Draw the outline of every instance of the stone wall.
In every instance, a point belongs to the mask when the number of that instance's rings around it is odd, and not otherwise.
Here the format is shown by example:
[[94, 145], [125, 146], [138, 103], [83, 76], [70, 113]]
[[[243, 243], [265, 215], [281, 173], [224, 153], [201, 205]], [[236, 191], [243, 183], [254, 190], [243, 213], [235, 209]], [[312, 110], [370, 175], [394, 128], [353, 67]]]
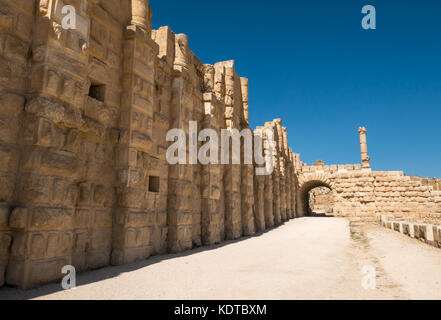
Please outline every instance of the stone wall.
[[[28, 77], [30, 70], [29, 56], [33, 39], [34, 9], [34, 1], [30, 0], [22, 1], [1, 1], [0, 6], [0, 187], [0, 287], [5, 281], [5, 271], [12, 258], [20, 254], [25, 245], [24, 240], [16, 231], [18, 226], [13, 220], [9, 219], [12, 210], [17, 214], [21, 210], [17, 208], [17, 198], [24, 196], [17, 192], [16, 183], [20, 175], [20, 159], [25, 147], [22, 142], [25, 134], [25, 125], [24, 108], [30, 80]], [[11, 247], [13, 236], [16, 240], [16, 245]], [[34, 193], [35, 198], [39, 197], [39, 193]]]
[[435, 190], [432, 185], [406, 175], [402, 172], [387, 171], [383, 172], [364, 169], [359, 165], [339, 165], [327, 166], [323, 165], [303, 166], [299, 172], [300, 185], [298, 215], [307, 215], [306, 193], [316, 187], [323, 186], [331, 189], [334, 201], [333, 215], [346, 217], [353, 221], [374, 222], [379, 213], [390, 217], [395, 220], [421, 221], [436, 224], [441, 224], [441, 203], [440, 192]]
[[412, 181], [418, 181], [422, 182], [425, 185], [432, 186], [435, 191], [441, 191], [441, 179], [435, 178], [430, 178], [418, 177], [411, 175], [410, 176]]
[[309, 207], [313, 213], [321, 213], [332, 214], [333, 210], [334, 202], [332, 190], [328, 188], [324, 187], [319, 187], [310, 191], [309, 196]]
[[[267, 123], [267, 127], [275, 130], [276, 169], [272, 176], [254, 176], [255, 165], [203, 165], [196, 163], [169, 165], [165, 154], [171, 142], [166, 140], [167, 130], [178, 128], [190, 133], [190, 121], [196, 121], [196, 134], [205, 129], [249, 129], [248, 80], [238, 76], [233, 60], [212, 65], [203, 64], [190, 50], [187, 35], [173, 33], [168, 27], [151, 30], [151, 11], [147, 0], [118, 1], [114, 0], [2, 0], [0, 6], [0, 283], [27, 288], [60, 279], [62, 266], [72, 265], [79, 271], [129, 263], [167, 252], [177, 252], [254, 234], [294, 217], [296, 184], [292, 151], [288, 148], [287, 133], [280, 119]], [[76, 7], [76, 30], [62, 29], [62, 8], [65, 4]], [[192, 153], [191, 146], [187, 144], [187, 155]], [[271, 190], [269, 198], [264, 197]]]
[[[272, 129], [275, 140], [263, 133], [263, 151], [266, 156], [273, 150], [274, 170], [270, 176], [255, 176], [255, 169], [263, 165], [248, 164], [206, 165], [190, 159], [194, 151], [191, 143], [186, 146], [187, 164], [168, 165], [166, 152], [172, 141], [166, 140], [168, 129], [183, 129], [187, 137], [196, 135], [205, 129], [238, 131], [250, 128], [249, 121], [248, 80], [237, 75], [234, 60], [205, 65], [191, 52], [187, 35], [174, 33], [167, 27], [151, 30], [152, 13], [147, 0], [1, 0], [0, 9], [0, 284], [26, 288], [61, 279], [63, 266], [72, 265], [79, 271], [129, 263], [167, 252], [178, 252], [255, 234], [306, 213], [305, 195], [313, 188], [323, 186], [331, 189], [334, 202], [334, 214], [356, 221], [373, 221], [377, 213], [390, 214], [396, 219], [420, 219], [433, 223], [441, 221], [441, 196], [438, 181], [420, 181], [396, 172], [373, 172], [358, 165], [325, 166], [322, 162], [308, 168], [288, 146], [288, 133], [278, 118], [257, 129]], [[73, 30], [62, 29], [63, 5], [73, 5], [76, 9], [77, 28]], [[242, 158], [248, 151], [241, 147]]]

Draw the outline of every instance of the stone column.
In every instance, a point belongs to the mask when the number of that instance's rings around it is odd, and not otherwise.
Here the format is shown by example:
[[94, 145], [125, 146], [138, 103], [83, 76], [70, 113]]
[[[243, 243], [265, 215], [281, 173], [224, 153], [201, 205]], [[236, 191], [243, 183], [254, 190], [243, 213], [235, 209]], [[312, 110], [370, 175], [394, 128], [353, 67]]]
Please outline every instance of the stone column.
[[291, 169], [291, 180], [290, 178], [291, 186], [291, 199], [292, 217], [296, 219], [296, 200], [297, 184], [296, 180], [297, 180], [296, 176], [295, 167], [295, 155], [291, 149], [290, 149]]
[[241, 82], [242, 93], [243, 107], [243, 116], [246, 122], [249, 124], [249, 98], [248, 79], [246, 78], [240, 78]]
[[[242, 220], [242, 211], [241, 186], [242, 182], [241, 165], [235, 165], [231, 164], [223, 165], [225, 217], [225, 236], [227, 240], [231, 240], [239, 238], [243, 235]], [[224, 118], [225, 122], [223, 126], [229, 130], [240, 129], [240, 122], [235, 112], [235, 96], [237, 95], [235, 81], [234, 61], [223, 61], [215, 64], [215, 93], [219, 100], [224, 102], [225, 107], [224, 112], [225, 116]], [[231, 158], [232, 153], [230, 151], [230, 162]]]
[[286, 168], [284, 156], [284, 141], [282, 125], [282, 119], [274, 119], [275, 127], [276, 132], [277, 130], [277, 141], [276, 139], [279, 165], [278, 169], [279, 179], [279, 200], [280, 216], [281, 222], [286, 221], [286, 188], [285, 184], [286, 180]]
[[175, 48], [175, 58], [174, 63], [175, 67], [179, 67], [177, 68], [181, 70], [184, 69], [188, 69], [189, 65], [188, 64], [188, 36], [184, 34], [177, 34], [175, 37], [176, 41]]
[[272, 176], [273, 198], [273, 205], [274, 225], [280, 225], [282, 221], [281, 218], [281, 212], [280, 203], [281, 199], [280, 194], [280, 162], [279, 155], [280, 157], [279, 148], [279, 144], [278, 146], [279, 138], [278, 131], [275, 122], [269, 122], [264, 125], [273, 130], [274, 134], [274, 140], [272, 143], [274, 169]]
[[151, 12], [149, 6], [149, 0], [132, 0], [131, 3], [132, 16], [131, 19], [131, 24], [134, 25], [138, 26], [146, 31], [151, 32]]
[[[264, 191], [265, 187], [265, 176], [255, 175], [254, 178], [254, 213], [255, 217], [256, 231], [261, 232], [266, 229], [265, 214], [265, 208], [264, 204], [265, 195]], [[265, 151], [264, 140], [263, 135], [264, 127], [256, 127], [256, 131], [262, 131], [262, 155], [265, 155]], [[265, 165], [256, 165], [256, 170], [258, 166], [259, 167], [263, 167]]]
[[[273, 203], [274, 198], [273, 189], [273, 182], [274, 172], [273, 174], [264, 176], [264, 210], [265, 224], [266, 228], [270, 228], [274, 227], [275, 223], [274, 202]], [[264, 154], [265, 158], [270, 155], [270, 150], [272, 147], [273, 157], [276, 152], [273, 145], [270, 145], [270, 142], [264, 130], [263, 134], [264, 144]], [[266, 123], [264, 129], [272, 129], [270, 123]], [[274, 166], [276, 164], [274, 160]]]
[[295, 169], [296, 171], [300, 171], [302, 167], [301, 160], [301, 155], [299, 154], [294, 153], [295, 161]]
[[[116, 153], [117, 190], [116, 194], [117, 200], [113, 223], [113, 233], [111, 265], [120, 265], [146, 259], [152, 254], [165, 249], [165, 237], [167, 230], [165, 226], [166, 212], [164, 195], [167, 194], [167, 168], [165, 164], [165, 159], [160, 160], [157, 154], [158, 145], [153, 143], [155, 133], [166, 129], [153, 128], [155, 104], [155, 100], [153, 96], [155, 80], [155, 58], [159, 52], [159, 47], [145, 32], [144, 28], [137, 23], [126, 27], [123, 44], [123, 61], [122, 76], [124, 80], [122, 86], [124, 93], [120, 109], [121, 117], [119, 124], [121, 133]], [[154, 250], [152, 240], [156, 245]], [[163, 240], [158, 242], [157, 237]], [[151, 188], [151, 184], [156, 186]]]
[[360, 138], [361, 156], [362, 164], [363, 168], [369, 169], [370, 167], [370, 158], [368, 155], [367, 146], [367, 142], [366, 135], [367, 131], [366, 128], [362, 127], [360, 127], [359, 130]]
[[287, 129], [286, 127], [282, 127], [283, 137], [284, 159], [285, 157], [285, 199], [286, 205], [285, 203], [286, 218], [287, 220], [291, 219], [290, 196], [290, 166], [289, 151], [288, 140]]
[[209, 93], [214, 92], [215, 76], [215, 70], [213, 66], [208, 64], [205, 64], [204, 67], [204, 93], [211, 92]]
[[[194, 178], [195, 174], [193, 165], [176, 164], [169, 166], [169, 183], [168, 206], [168, 250], [174, 253], [192, 249], [193, 245], [193, 210], [194, 205], [193, 200], [195, 188]], [[187, 36], [183, 34], [177, 34], [175, 43], [174, 76], [172, 88], [172, 95], [170, 128], [175, 128], [182, 129], [186, 134], [187, 140], [190, 134], [189, 121], [193, 121], [192, 87], [190, 81], [190, 75], [187, 68], [188, 55], [188, 43]], [[189, 146], [186, 146], [187, 158], [189, 160]]]
[[[241, 164], [241, 211], [242, 219], [243, 235], [248, 236], [255, 234], [255, 220], [254, 213], [255, 209], [254, 186], [254, 164]], [[249, 129], [248, 97], [248, 79], [244, 78], [239, 78], [235, 72], [235, 85], [241, 84], [240, 94], [243, 99], [235, 99], [234, 110], [235, 113], [239, 113], [239, 130]], [[244, 160], [244, 157], [245, 149], [243, 145], [241, 145], [241, 155]]]
[[[222, 174], [222, 165], [210, 163], [206, 165], [201, 166], [201, 203], [202, 208], [201, 213], [201, 228], [202, 244], [209, 246], [223, 241], [224, 233], [224, 210], [221, 204], [222, 191], [223, 187]], [[204, 120], [202, 122], [202, 128], [215, 130], [219, 135], [221, 129], [224, 124], [222, 108], [218, 108], [216, 97], [213, 92], [203, 94], [205, 110]], [[218, 151], [220, 154], [220, 146]]]

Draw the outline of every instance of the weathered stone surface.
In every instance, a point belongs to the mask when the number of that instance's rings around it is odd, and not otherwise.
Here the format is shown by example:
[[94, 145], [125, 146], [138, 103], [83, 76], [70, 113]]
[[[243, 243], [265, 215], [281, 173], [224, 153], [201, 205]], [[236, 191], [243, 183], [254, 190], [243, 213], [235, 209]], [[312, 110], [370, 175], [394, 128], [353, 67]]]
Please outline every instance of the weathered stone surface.
[[[365, 128], [360, 128], [362, 164], [326, 166], [322, 161], [308, 167], [288, 145], [288, 130], [278, 118], [258, 128], [273, 130], [274, 139], [262, 133], [262, 155], [272, 157], [274, 169], [268, 176], [258, 176], [255, 172], [263, 164], [208, 164], [196, 163], [169, 165], [166, 159], [167, 150], [171, 143], [165, 139], [169, 129], [181, 129], [189, 136], [191, 120], [197, 123], [196, 135], [208, 128], [220, 135], [222, 129], [243, 131], [250, 128], [249, 81], [239, 76], [232, 60], [204, 65], [190, 49], [188, 36], [175, 33], [167, 27], [152, 31], [151, 10], [147, 0], [107, 1], [69, 1], [76, 8], [77, 30], [66, 30], [61, 27], [62, 5], [67, 1], [45, 0], [34, 8], [36, 1], [5, 1], [0, 3], [0, 285], [7, 284], [26, 288], [60, 279], [62, 266], [72, 264], [80, 271], [145, 259], [152, 255], [187, 250], [203, 245], [211, 245], [264, 231], [290, 219], [308, 214], [308, 207], [362, 222], [374, 222], [378, 214], [389, 215], [385, 225], [433, 243], [439, 243], [439, 229], [425, 229], [419, 224], [403, 224], [400, 220], [437, 225], [441, 220], [441, 184], [439, 180], [404, 176], [403, 172], [375, 172], [370, 170]], [[308, 192], [320, 186], [327, 192], [317, 192], [308, 202]], [[194, 147], [186, 143], [185, 156], [192, 154]], [[251, 151], [241, 146], [241, 158]]]
[[28, 210], [25, 208], [17, 208], [12, 211], [12, 213], [9, 218], [9, 227], [15, 229], [24, 229], [27, 227], [28, 221]]

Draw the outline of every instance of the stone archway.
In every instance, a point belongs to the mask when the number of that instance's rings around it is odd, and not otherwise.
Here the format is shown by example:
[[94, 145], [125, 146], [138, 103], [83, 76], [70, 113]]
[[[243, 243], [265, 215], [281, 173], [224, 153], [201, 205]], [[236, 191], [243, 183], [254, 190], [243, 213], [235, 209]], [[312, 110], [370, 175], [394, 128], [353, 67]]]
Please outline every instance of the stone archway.
[[330, 176], [324, 173], [315, 173], [311, 174], [304, 174], [300, 175], [299, 180], [299, 188], [297, 194], [297, 215], [301, 217], [309, 214], [308, 210], [309, 206], [309, 200], [308, 195], [310, 191], [316, 188], [321, 187], [325, 187], [330, 189], [333, 194], [335, 194], [334, 185], [333, 181]]

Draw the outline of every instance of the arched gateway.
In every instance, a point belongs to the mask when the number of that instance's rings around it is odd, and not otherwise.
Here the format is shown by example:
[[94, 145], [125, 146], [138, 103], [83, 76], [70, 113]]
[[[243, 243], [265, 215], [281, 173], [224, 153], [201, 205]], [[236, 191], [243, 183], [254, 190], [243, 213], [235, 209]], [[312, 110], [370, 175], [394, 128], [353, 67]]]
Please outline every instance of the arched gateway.
[[308, 196], [309, 192], [314, 189], [320, 187], [325, 187], [329, 188], [334, 195], [335, 193], [334, 180], [329, 172], [321, 171], [315, 172], [309, 172], [300, 174], [299, 179], [299, 190], [297, 194], [297, 214], [300, 216], [305, 216], [309, 214], [308, 209], [309, 205]]

